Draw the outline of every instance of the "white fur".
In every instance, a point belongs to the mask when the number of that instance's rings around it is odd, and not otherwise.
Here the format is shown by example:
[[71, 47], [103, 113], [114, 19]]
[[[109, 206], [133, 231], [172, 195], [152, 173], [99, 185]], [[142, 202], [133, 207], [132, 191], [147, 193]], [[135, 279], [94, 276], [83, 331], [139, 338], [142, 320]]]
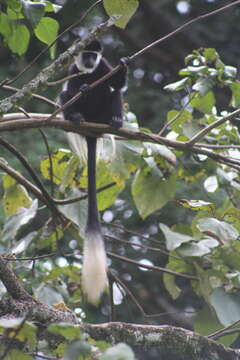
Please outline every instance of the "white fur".
[[98, 303], [100, 297], [104, 290], [108, 286], [107, 271], [107, 262], [106, 253], [104, 247], [104, 243], [101, 234], [90, 231], [86, 233], [86, 237], [84, 240], [83, 263], [82, 274], [82, 284], [84, 293], [87, 295], [88, 301], [94, 304]]
[[87, 155], [87, 145], [85, 137], [75, 133], [68, 132], [67, 134], [67, 138], [70, 146], [73, 152], [77, 154], [82, 164], [86, 164], [88, 156]]
[[[88, 155], [87, 150], [87, 145], [85, 137], [75, 133], [68, 132], [67, 134], [67, 138], [70, 146], [73, 152], [77, 154], [80, 160], [81, 164], [86, 164], [87, 162]], [[103, 141], [100, 137], [97, 140], [97, 159], [98, 159], [102, 157], [103, 149]]]
[[75, 57], [75, 63], [79, 71], [81, 71], [86, 74], [87, 73], [91, 73], [96, 69], [99, 64], [102, 57], [102, 54], [100, 52], [90, 51], [87, 50], [87, 52], [90, 52], [97, 53], [97, 57], [95, 62], [92, 68], [89, 68], [85, 67], [84, 62], [83, 64], [82, 53], [85, 51], [82, 51], [79, 55]]

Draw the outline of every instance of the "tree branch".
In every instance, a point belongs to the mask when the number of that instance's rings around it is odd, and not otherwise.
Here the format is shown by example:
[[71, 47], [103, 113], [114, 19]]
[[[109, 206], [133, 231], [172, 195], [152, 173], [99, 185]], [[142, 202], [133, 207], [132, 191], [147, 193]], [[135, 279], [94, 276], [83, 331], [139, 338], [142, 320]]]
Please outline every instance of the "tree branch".
[[83, 324], [83, 328], [90, 336], [96, 340], [104, 340], [112, 343], [123, 342], [127, 343], [132, 346], [144, 346], [151, 349], [154, 346], [158, 348], [158, 357], [162, 359], [195, 360], [204, 360], [208, 359], [223, 360], [240, 360], [240, 354], [239, 350], [235, 350], [225, 347], [221, 344], [188, 330], [171, 326], [164, 326], [144, 325], [116, 322], [111, 322], [98, 325], [90, 324]]
[[[200, 144], [196, 143], [192, 146], [190, 142], [183, 142], [169, 139], [155, 134], [151, 134], [141, 131], [132, 131], [125, 128], [114, 129], [108, 125], [104, 124], [83, 122], [75, 126], [69, 121], [59, 120], [59, 117], [48, 121], [50, 115], [46, 114], [41, 117], [38, 116], [30, 118], [24, 118], [21, 113], [21, 119], [17, 120], [11, 115], [11, 120], [4, 120], [9, 119], [7, 115], [3, 117], [3, 121], [0, 121], [0, 132], [5, 131], [15, 131], [20, 129], [37, 128], [42, 127], [57, 128], [66, 131], [75, 132], [85, 136], [100, 136], [104, 133], [113, 134], [124, 138], [125, 139], [151, 142], [164, 145], [174, 149], [205, 155], [214, 160], [227, 165], [240, 171], [240, 161], [238, 160], [205, 148], [204, 144]], [[221, 119], [221, 124], [226, 121], [234, 117], [238, 114], [240, 114], [240, 108], [225, 117], [221, 118], [217, 123], [215, 121], [215, 128], [218, 124]]]

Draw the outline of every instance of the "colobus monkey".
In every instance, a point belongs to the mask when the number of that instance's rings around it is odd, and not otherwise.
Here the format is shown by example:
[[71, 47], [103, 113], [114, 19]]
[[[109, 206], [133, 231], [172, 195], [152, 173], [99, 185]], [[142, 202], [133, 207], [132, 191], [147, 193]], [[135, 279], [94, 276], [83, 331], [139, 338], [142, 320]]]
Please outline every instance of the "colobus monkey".
[[[84, 93], [88, 86], [111, 71], [112, 67], [102, 55], [102, 47], [99, 41], [94, 40], [76, 57], [75, 62], [69, 69], [69, 73], [73, 74], [81, 72], [78, 76], [71, 79], [65, 84], [64, 89], [60, 95], [60, 101], [62, 106], [81, 90], [83, 90], [83, 95], [71, 105], [63, 110], [64, 118], [77, 124], [82, 121], [101, 123], [108, 124], [116, 128], [122, 127], [122, 98], [121, 89], [126, 86], [127, 76], [127, 63], [126, 59], [121, 59], [121, 66], [118, 72], [110, 78], [88, 92]], [[107, 262], [99, 217], [96, 195], [96, 151], [97, 139], [94, 137], [86, 136], [88, 159], [88, 212], [83, 251], [82, 286], [90, 303], [97, 303], [102, 293], [108, 284], [107, 275]], [[76, 138], [77, 134], [70, 134], [69, 139], [73, 149], [79, 154], [82, 150], [75, 148], [81, 145], [81, 141]]]

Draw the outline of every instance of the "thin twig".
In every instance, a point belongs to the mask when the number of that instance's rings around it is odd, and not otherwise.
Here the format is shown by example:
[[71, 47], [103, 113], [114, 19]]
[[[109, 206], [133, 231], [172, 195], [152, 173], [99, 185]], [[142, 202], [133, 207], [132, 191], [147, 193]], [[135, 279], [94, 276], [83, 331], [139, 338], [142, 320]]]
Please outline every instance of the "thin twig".
[[163, 273], [167, 273], [174, 276], [185, 278], [191, 280], [197, 280], [198, 282], [199, 278], [196, 276], [187, 274], [179, 273], [169, 269], [164, 268], [157, 266], [145, 264], [120, 255], [112, 253], [113, 252], [107, 252], [108, 256], [109, 256], [112, 258], [116, 259], [135, 265], [139, 267], [145, 268], [149, 270], [159, 271], [159, 272]]
[[240, 114], [240, 109], [238, 109], [234, 111], [226, 116], [224, 116], [219, 119], [218, 119], [199, 132], [190, 139], [186, 144], [189, 146], [191, 146], [195, 144], [198, 140], [202, 138], [213, 129], [216, 128], [224, 123], [229, 120]]
[[137, 52], [128, 58], [131, 62], [133, 60], [137, 57], [141, 55], [148, 50], [153, 47], [174, 36], [191, 25], [195, 23], [200, 21], [224, 11], [229, 8], [237, 5], [240, 4], [240, 0], [238, 0], [234, 2], [226, 5], [218, 9], [203, 15], [201, 15], [193, 19], [182, 25], [173, 31], [159, 39], [153, 42], [144, 48]]

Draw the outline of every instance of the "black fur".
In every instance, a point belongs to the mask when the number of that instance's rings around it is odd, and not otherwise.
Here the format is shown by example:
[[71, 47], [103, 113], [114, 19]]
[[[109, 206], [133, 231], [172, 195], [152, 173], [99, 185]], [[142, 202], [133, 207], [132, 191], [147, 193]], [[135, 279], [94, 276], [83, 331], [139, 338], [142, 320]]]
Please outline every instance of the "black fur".
[[[77, 124], [83, 121], [108, 124], [116, 128], [122, 127], [122, 106], [123, 108], [121, 89], [126, 85], [127, 71], [127, 63], [124, 58], [121, 61], [121, 66], [119, 71], [106, 81], [105, 81], [88, 92], [88, 86], [108, 73], [113, 69], [104, 57], [101, 59], [96, 69], [91, 72], [83, 73], [69, 80], [65, 86], [65, 90], [61, 92], [60, 97], [61, 104], [63, 105], [75, 96], [80, 90], [84, 92], [80, 98], [63, 110], [64, 118]], [[85, 233], [84, 247], [87, 251], [84, 250], [83, 273], [83, 285], [90, 301], [94, 301], [98, 300], [106, 285], [101, 285], [96, 294], [92, 290], [100, 283], [104, 283], [107, 278], [106, 257], [104, 250], [104, 242], [101, 235], [101, 226], [99, 218], [96, 194], [96, 137], [87, 137], [88, 159], [88, 212], [87, 223]], [[97, 52], [101, 51], [101, 45], [98, 41], [94, 41], [84, 50]], [[79, 72], [77, 62], [69, 68], [69, 74], [74, 74]], [[90, 54], [89, 59], [91, 65], [92, 58], [97, 54]], [[96, 270], [95, 264], [100, 264]], [[100, 276], [101, 282], [97, 280]], [[92, 267], [87, 265], [92, 263]], [[82, 56], [80, 59], [84, 61]], [[88, 54], [85, 53], [87, 58]]]
[[[76, 122], [84, 121], [109, 124], [114, 127], [118, 128], [122, 126], [122, 95], [120, 90], [126, 85], [127, 67], [122, 65], [120, 70], [109, 79], [96, 87], [82, 96], [73, 104], [67, 107], [64, 111], [64, 118], [71, 121]], [[111, 71], [112, 67], [105, 58], [102, 58], [96, 69], [91, 73], [84, 73], [68, 81], [67, 85], [67, 89], [60, 94], [61, 103], [64, 104], [79, 92], [83, 85], [89, 85], [102, 77]], [[69, 73], [74, 74], [79, 72], [79, 70], [75, 64], [70, 67]], [[92, 42], [87, 48], [89, 50], [96, 51], [97, 43], [96, 46], [91, 46]]]

